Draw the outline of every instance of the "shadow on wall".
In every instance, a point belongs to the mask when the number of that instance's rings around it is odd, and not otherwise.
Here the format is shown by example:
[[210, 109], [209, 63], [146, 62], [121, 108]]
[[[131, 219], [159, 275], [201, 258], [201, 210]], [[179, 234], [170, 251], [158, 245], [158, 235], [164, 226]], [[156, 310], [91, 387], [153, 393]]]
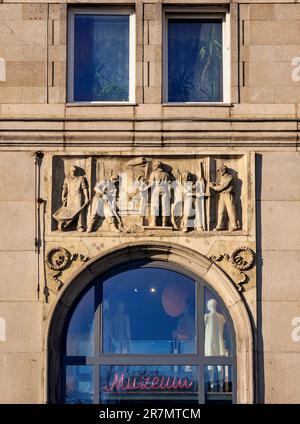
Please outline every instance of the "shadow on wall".
[[256, 337], [255, 356], [254, 361], [255, 365], [256, 389], [256, 403], [264, 403], [265, 395], [264, 357], [264, 347], [262, 331], [262, 271], [263, 263], [261, 241], [262, 236], [261, 221], [261, 197], [262, 175], [262, 155], [256, 153], [256, 231], [256, 252], [257, 274], [257, 330]]
[[236, 208], [236, 213], [239, 226], [240, 229], [243, 229], [243, 216], [241, 196], [242, 190], [242, 186], [243, 182], [241, 178], [238, 177], [238, 172], [233, 169], [228, 167], [228, 173], [234, 177], [234, 197]]

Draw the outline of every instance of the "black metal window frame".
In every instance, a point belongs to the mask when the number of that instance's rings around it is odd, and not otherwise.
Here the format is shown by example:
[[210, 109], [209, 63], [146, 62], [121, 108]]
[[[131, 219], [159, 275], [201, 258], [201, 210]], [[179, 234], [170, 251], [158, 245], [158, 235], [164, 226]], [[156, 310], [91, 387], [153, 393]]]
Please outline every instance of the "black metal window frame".
[[[100, 367], [104, 365], [132, 366], [139, 365], [159, 366], [168, 365], [185, 365], [198, 366], [198, 400], [199, 404], [205, 404], [205, 366], [232, 366], [232, 402], [237, 404], [237, 378], [236, 371], [237, 367], [236, 358], [236, 343], [233, 323], [229, 313], [223, 301], [213, 288], [201, 278], [188, 270], [180, 268], [179, 266], [160, 261], [145, 261], [141, 260], [132, 262], [118, 267], [111, 271], [104, 273], [98, 277], [82, 291], [76, 302], [72, 305], [68, 317], [64, 330], [62, 355], [61, 360], [62, 364], [61, 387], [61, 403], [65, 403], [65, 395], [66, 367], [71, 365], [75, 366], [85, 365], [89, 365], [93, 366], [93, 404], [99, 404], [100, 396]], [[176, 272], [192, 279], [196, 284], [196, 297], [195, 301], [196, 321], [196, 352], [193, 354], [150, 354], [144, 353], [140, 354], [120, 353], [106, 354], [102, 353], [102, 342], [103, 338], [102, 317], [103, 284], [105, 280], [122, 272], [142, 267], [145, 268], [160, 268]], [[94, 356], [66, 356], [66, 344], [68, 327], [74, 311], [84, 295], [91, 287], [95, 287], [94, 302], [95, 321], [94, 334]], [[205, 356], [204, 351], [205, 331], [204, 316], [205, 312], [204, 295], [205, 288], [211, 292], [221, 306], [224, 315], [232, 337], [231, 344], [231, 356]]]

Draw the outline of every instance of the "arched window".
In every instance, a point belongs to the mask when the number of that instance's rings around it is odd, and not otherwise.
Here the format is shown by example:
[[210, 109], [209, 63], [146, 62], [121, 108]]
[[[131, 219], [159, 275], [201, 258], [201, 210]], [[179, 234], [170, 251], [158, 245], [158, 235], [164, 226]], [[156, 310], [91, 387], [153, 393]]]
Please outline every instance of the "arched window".
[[229, 315], [222, 301], [212, 289], [202, 279], [163, 262], [138, 263], [130, 267], [118, 269], [95, 280], [82, 294], [70, 312], [65, 330], [61, 380], [62, 386], [60, 391], [63, 403], [92, 403], [157, 402], [236, 403], [236, 365], [234, 329]]

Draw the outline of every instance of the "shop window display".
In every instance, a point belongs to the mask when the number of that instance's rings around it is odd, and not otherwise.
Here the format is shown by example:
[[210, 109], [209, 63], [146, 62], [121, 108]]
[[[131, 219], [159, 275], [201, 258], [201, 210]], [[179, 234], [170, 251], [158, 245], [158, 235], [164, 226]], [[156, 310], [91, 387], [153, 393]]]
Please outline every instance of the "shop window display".
[[65, 365], [64, 372], [63, 403], [95, 403], [162, 402], [235, 403], [235, 373], [234, 334], [229, 315], [220, 299], [202, 280], [173, 268], [148, 263], [140, 265], [99, 278], [81, 297], [70, 316], [66, 336], [65, 352], [63, 361]]

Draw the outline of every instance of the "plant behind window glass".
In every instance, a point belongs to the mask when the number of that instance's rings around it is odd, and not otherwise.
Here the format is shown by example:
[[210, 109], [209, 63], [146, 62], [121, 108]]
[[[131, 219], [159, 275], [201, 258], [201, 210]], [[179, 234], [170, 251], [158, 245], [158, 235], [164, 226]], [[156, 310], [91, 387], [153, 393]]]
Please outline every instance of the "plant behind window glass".
[[185, 20], [174, 19], [169, 21], [168, 30], [168, 102], [201, 102], [222, 101], [223, 94], [222, 79], [222, 25], [221, 21]]
[[108, 15], [104, 16], [98, 15], [93, 16], [87, 15], [80, 15], [76, 17], [75, 26], [75, 67], [74, 90], [74, 101], [128, 101], [129, 97], [129, 17]]

